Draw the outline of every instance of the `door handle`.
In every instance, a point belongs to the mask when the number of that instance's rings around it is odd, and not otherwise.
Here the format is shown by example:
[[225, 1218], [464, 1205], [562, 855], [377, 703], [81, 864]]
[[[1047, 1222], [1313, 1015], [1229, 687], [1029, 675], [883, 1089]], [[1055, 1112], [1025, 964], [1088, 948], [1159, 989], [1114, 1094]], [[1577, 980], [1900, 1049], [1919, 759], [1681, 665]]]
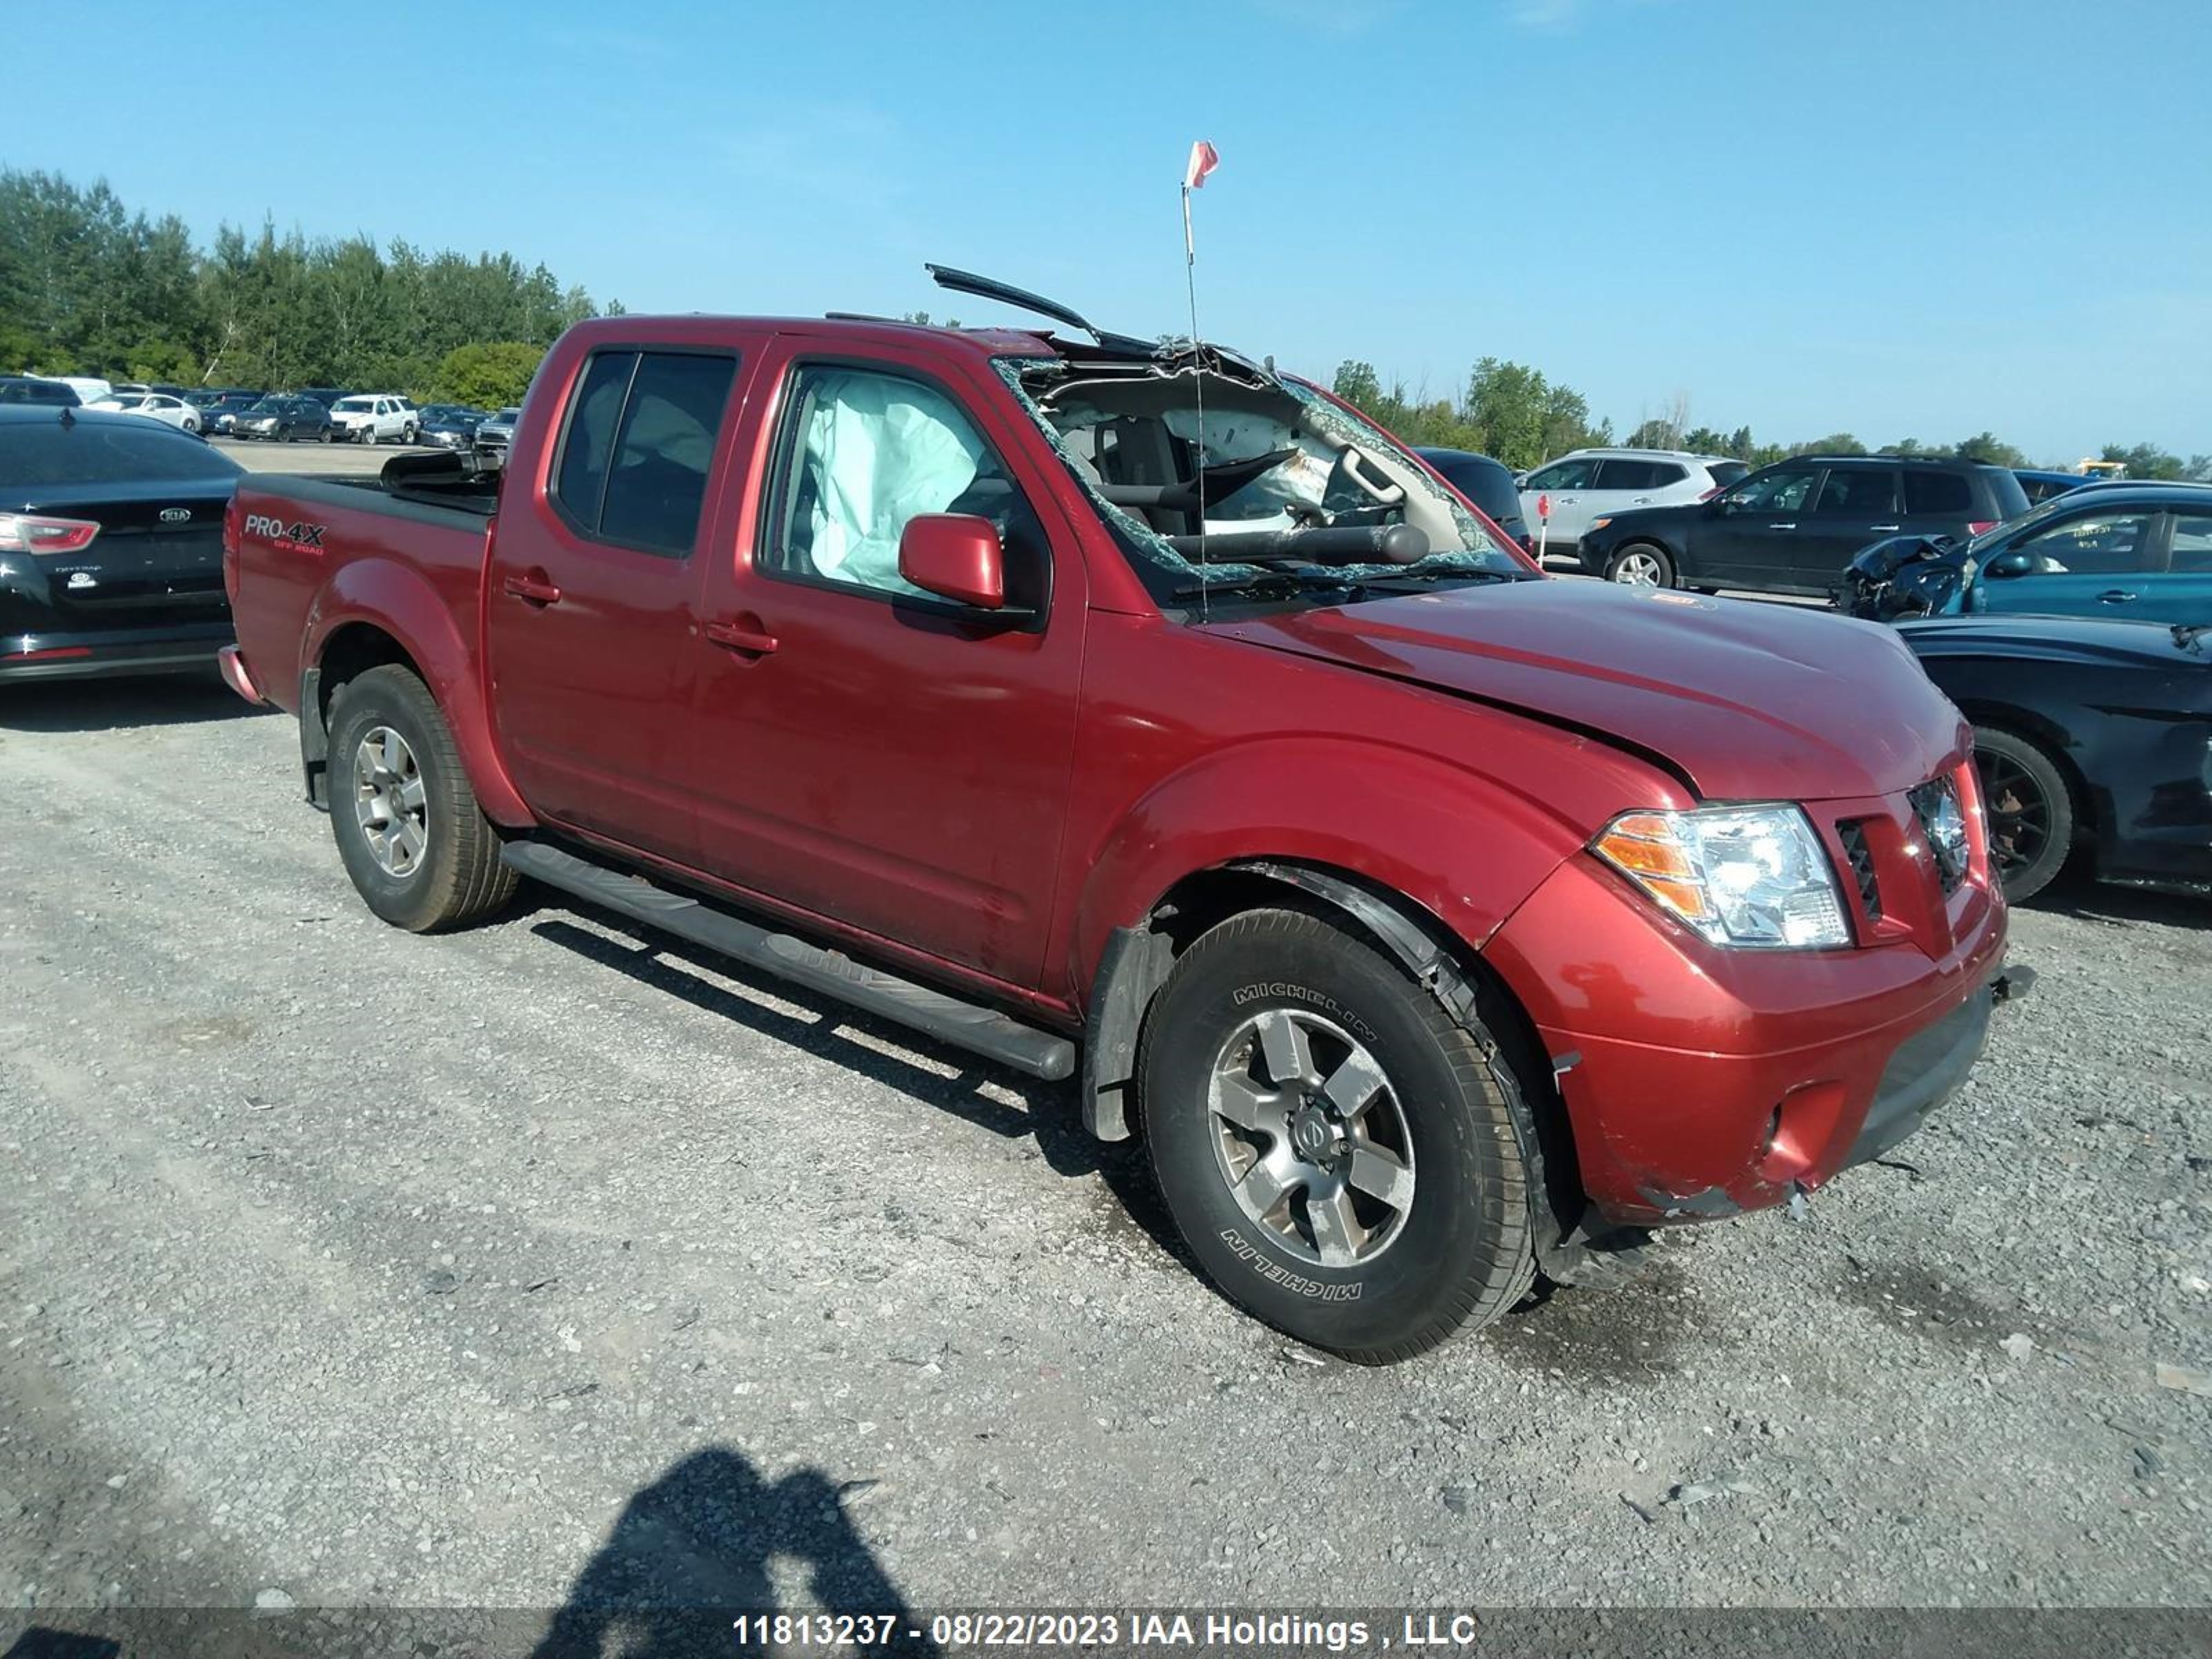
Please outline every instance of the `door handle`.
[[541, 572], [534, 570], [526, 574], [510, 574], [504, 579], [503, 588], [506, 592], [536, 605], [547, 606], [558, 603], [562, 597], [562, 590]]
[[1793, 522], [1769, 524], [1768, 527], [1770, 531], [1781, 532], [1792, 532], [1797, 527], [1796, 523]]
[[1895, 532], [1900, 529], [1899, 524], [1877, 524], [1867, 526], [1871, 531], [1880, 532]]
[[2113, 589], [2101, 592], [2097, 596], [2100, 602], [2106, 604], [2122, 604], [2134, 601], [2139, 597], [2135, 591]]
[[761, 655], [771, 654], [778, 649], [780, 641], [758, 625], [758, 619], [748, 617], [738, 621], [711, 623], [705, 625], [703, 631], [707, 639], [714, 643], [742, 653]]

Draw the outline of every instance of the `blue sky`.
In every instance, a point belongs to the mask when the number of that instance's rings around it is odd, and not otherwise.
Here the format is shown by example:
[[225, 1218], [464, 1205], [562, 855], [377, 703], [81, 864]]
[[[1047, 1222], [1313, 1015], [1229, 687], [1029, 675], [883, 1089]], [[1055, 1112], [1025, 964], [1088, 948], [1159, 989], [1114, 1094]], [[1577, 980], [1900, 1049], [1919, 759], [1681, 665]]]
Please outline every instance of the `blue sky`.
[[2042, 459], [2070, 461], [2109, 441], [2212, 452], [2212, 5], [2037, 0], [1226, 0], [1074, 3], [477, 4], [427, 8], [7, 3], [9, 58], [53, 87], [93, 72], [101, 95], [74, 114], [0, 121], [0, 161], [108, 180], [136, 207], [180, 212], [204, 240], [222, 219], [515, 253], [636, 309], [810, 313], [833, 308], [998, 317], [927, 287], [925, 258], [982, 270], [1066, 299], [1108, 325], [1145, 334], [1183, 325], [1177, 183], [1190, 139], [1212, 139], [1224, 161], [1198, 200], [1200, 319], [1206, 334], [1324, 379], [1348, 356], [1446, 396], [1483, 354], [1522, 360], [1578, 388], [1622, 429], [1686, 393], [1692, 420], [1785, 441], [1849, 429], [1870, 442], [1995, 431]]

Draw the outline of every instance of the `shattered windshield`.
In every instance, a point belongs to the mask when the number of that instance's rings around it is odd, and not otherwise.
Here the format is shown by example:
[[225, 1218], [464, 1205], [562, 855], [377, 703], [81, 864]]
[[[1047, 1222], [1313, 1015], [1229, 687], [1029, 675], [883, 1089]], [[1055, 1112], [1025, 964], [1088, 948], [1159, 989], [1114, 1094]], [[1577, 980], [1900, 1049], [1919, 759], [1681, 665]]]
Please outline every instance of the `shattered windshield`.
[[1185, 604], [1204, 594], [1331, 603], [1419, 586], [1533, 577], [1527, 565], [1498, 544], [1460, 501], [1383, 434], [1311, 388], [1220, 355], [1183, 349], [1149, 360], [1089, 363], [1062, 359], [999, 359], [996, 366], [1115, 533], [1148, 590], [1164, 604]]

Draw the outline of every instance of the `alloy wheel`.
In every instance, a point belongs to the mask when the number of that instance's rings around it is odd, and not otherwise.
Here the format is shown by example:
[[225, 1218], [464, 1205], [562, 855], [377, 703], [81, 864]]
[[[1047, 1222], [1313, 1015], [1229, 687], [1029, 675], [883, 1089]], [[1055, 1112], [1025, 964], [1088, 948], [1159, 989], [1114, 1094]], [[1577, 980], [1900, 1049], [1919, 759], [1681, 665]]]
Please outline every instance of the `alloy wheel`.
[[427, 793], [416, 757], [403, 737], [387, 726], [372, 727], [356, 747], [354, 760], [355, 805], [357, 818], [372, 855], [385, 874], [401, 880], [412, 876], [421, 866], [428, 845]]
[[1978, 750], [1975, 757], [1987, 822], [1990, 848], [2001, 883], [2033, 864], [2044, 851], [2051, 838], [2051, 805], [2039, 782], [2025, 769], [2004, 756]]
[[1612, 580], [1624, 585], [1656, 586], [1661, 584], [1662, 574], [1658, 560], [1651, 554], [1632, 550], [1620, 555], [1613, 569]]
[[1364, 1267], [1389, 1248], [1403, 1231], [1416, 1190], [1413, 1144], [1403, 1109], [1388, 1077], [1367, 1048], [1335, 1023], [1305, 1010], [1278, 1007], [1256, 1014], [1235, 1030], [1218, 1052], [1210, 1075], [1207, 1102], [1218, 1170], [1240, 1209], [1292, 1255], [1333, 1269]]

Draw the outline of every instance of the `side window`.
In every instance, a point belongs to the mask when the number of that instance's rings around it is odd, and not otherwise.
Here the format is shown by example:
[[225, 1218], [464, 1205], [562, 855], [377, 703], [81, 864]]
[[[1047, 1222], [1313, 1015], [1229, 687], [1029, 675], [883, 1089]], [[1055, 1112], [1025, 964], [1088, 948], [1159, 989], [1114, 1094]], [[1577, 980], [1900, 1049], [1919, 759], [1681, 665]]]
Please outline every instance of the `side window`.
[[1889, 468], [1838, 466], [1830, 468], [1812, 511], [1825, 515], [1869, 517], [1891, 514], [1896, 511], [1895, 475]]
[[1590, 459], [1574, 459], [1559, 462], [1531, 474], [1522, 487], [1527, 491], [1554, 491], [1589, 488], [1597, 469], [1597, 461]]
[[572, 398], [558, 465], [550, 495], [570, 524], [586, 533], [596, 533], [617, 425], [638, 357], [635, 352], [606, 351], [592, 355]]
[[593, 354], [572, 396], [550, 496], [564, 519], [581, 534], [645, 551], [683, 558], [691, 552], [737, 360], [728, 355], [610, 351]]
[[2170, 569], [2175, 574], [2212, 574], [2212, 514], [2184, 514], [2174, 517], [2172, 534]]
[[732, 357], [648, 353], [641, 356], [616, 440], [613, 465], [606, 486], [599, 533], [608, 539], [683, 556], [688, 556], [696, 540], [705, 489], [735, 368]]
[[1006, 550], [1009, 601], [1041, 606], [1047, 552], [1041, 527], [1018, 486], [966, 413], [948, 396], [925, 383], [878, 371], [811, 364], [796, 370], [778, 445], [777, 495], [767, 520], [760, 564], [765, 572], [793, 580], [866, 590], [884, 596], [930, 598], [899, 576], [897, 547], [908, 520], [922, 514], [949, 513], [980, 515], [994, 522]]
[[1820, 477], [1820, 469], [1809, 467], [1779, 467], [1747, 479], [1725, 497], [1734, 505], [1748, 510], [1789, 513], [1802, 510]]
[[2065, 519], [2014, 544], [2017, 549], [2035, 556], [2037, 574], [2118, 574], [2140, 572], [2152, 568], [2153, 532], [2158, 514], [2153, 511], [2086, 514]]
[[1904, 475], [1905, 512], [1913, 515], [1967, 515], [1971, 510], [1971, 496], [1967, 479], [1954, 472], [1907, 469]]

